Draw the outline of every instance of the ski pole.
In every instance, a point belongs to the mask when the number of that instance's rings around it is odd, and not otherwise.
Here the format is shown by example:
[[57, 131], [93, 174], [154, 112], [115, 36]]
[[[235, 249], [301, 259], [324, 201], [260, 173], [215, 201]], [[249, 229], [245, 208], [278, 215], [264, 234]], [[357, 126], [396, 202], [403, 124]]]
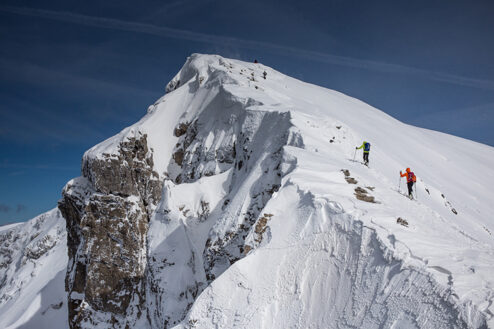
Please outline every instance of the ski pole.
[[401, 175], [399, 178], [399, 189], [398, 189], [401, 193]]
[[418, 199], [417, 185], [415, 182], [414, 186], [415, 184], [415, 197], [417, 201]]
[[353, 160], [354, 162], [355, 160], [355, 158], [357, 149], [355, 149]]

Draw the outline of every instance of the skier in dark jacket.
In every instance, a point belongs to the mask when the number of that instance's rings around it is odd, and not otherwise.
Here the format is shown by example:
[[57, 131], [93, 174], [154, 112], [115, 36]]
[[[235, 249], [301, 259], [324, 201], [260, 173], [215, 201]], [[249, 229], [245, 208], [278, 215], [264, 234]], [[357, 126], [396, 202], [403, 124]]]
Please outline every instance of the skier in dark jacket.
[[368, 165], [369, 161], [369, 156], [370, 148], [371, 144], [365, 141], [364, 141], [360, 147], [356, 147], [356, 149], [362, 149], [363, 147], [363, 156], [364, 164], [367, 165]]
[[407, 181], [408, 193], [411, 200], [413, 197], [412, 193], [413, 191], [413, 186], [416, 181], [416, 177], [413, 172], [410, 171], [410, 168], [406, 168], [406, 172], [404, 173], [403, 174], [401, 170], [400, 172], [400, 176], [402, 177], [406, 177]]

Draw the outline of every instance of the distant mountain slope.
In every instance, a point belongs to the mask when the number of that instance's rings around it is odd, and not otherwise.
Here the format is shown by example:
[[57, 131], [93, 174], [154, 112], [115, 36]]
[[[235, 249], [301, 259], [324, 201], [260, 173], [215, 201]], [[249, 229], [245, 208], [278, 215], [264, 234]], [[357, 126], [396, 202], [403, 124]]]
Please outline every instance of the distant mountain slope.
[[[70, 328], [481, 328], [494, 327], [494, 276], [494, 224], [493, 220], [494, 148], [467, 140], [403, 124], [375, 108], [348, 96], [290, 78], [264, 65], [226, 59], [219, 56], [192, 54], [176, 77], [167, 86], [167, 94], [150, 107], [147, 114], [137, 123], [87, 151], [83, 158], [82, 175], [66, 185], [59, 207], [67, 223], [68, 266], [65, 279], [69, 297], [58, 312], [67, 311]], [[408, 167], [417, 174], [416, 201], [404, 196], [406, 185], [398, 173]], [[30, 313], [11, 314], [7, 325], [41, 318], [42, 308], [33, 306]], [[362, 151], [354, 149], [365, 140], [371, 143], [370, 167], [361, 164]], [[16, 309], [28, 308], [25, 300], [11, 299]], [[29, 280], [38, 287], [48, 287], [38, 276]], [[15, 227], [19, 232], [29, 230], [27, 225]], [[3, 267], [12, 272], [12, 263]]]
[[67, 254], [65, 222], [57, 208], [23, 223], [0, 227], [0, 328], [62, 328], [68, 326], [67, 315], [67, 300], [64, 288], [64, 280], [67, 264]]

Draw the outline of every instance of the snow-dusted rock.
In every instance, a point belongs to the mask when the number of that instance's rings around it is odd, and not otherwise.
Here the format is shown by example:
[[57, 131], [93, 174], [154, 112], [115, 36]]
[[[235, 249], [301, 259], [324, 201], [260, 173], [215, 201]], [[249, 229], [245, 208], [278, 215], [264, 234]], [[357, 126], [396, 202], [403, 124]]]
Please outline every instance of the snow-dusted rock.
[[99, 324], [111, 325], [119, 328], [134, 327], [145, 312], [145, 298], [144, 281], [146, 268], [147, 234], [149, 218], [161, 194], [161, 182], [158, 175], [154, 170], [152, 152], [147, 146], [147, 134], [137, 133], [119, 142], [116, 152], [99, 154], [90, 149], [84, 156], [82, 168], [83, 177], [70, 181], [64, 189], [62, 199], [59, 203], [59, 208], [67, 222], [69, 260], [66, 278], [66, 288], [68, 292], [68, 317], [71, 328], [93, 328]]

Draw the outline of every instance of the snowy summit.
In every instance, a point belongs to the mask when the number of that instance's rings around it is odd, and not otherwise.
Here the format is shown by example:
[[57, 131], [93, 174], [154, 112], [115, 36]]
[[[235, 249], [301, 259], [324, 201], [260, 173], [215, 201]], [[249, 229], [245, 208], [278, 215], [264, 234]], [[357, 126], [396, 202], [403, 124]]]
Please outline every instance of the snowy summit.
[[[0, 328], [435, 328], [494, 328], [494, 203], [494, 148], [435, 131], [409, 126], [360, 101], [340, 93], [293, 79], [261, 64], [228, 59], [219, 56], [193, 54], [166, 88], [167, 93], [152, 105], [140, 121], [84, 153], [81, 176], [67, 183], [57, 209], [23, 224], [0, 228]], [[408, 196], [406, 177], [399, 177], [409, 167], [416, 177], [412, 198]], [[362, 161], [363, 141], [371, 144], [367, 166]]]

